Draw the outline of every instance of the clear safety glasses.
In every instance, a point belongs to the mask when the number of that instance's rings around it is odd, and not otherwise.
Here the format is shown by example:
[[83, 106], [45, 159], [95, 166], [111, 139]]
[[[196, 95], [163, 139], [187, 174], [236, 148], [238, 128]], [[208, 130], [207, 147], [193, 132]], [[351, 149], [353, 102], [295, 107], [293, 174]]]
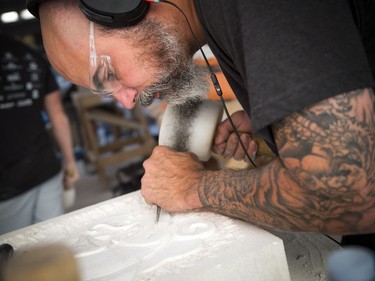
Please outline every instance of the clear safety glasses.
[[94, 23], [90, 21], [89, 34], [90, 58], [89, 77], [90, 85], [90, 89], [94, 94], [98, 94], [104, 96], [110, 96], [114, 93], [122, 88], [122, 86], [118, 80], [117, 80], [115, 71], [111, 62], [111, 59], [109, 55], [102, 55], [98, 56], [96, 52], [95, 44], [94, 31]]

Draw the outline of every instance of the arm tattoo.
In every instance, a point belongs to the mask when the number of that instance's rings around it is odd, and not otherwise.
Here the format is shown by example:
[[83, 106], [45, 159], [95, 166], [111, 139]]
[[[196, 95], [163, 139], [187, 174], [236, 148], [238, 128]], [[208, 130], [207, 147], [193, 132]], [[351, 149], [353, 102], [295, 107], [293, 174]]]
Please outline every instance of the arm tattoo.
[[225, 170], [218, 172], [207, 172], [200, 184], [198, 190], [201, 202], [205, 208], [230, 216], [242, 219], [266, 228], [299, 231], [309, 231], [341, 234], [375, 232], [375, 99], [373, 90], [367, 89], [339, 95], [325, 100], [311, 107], [292, 114], [273, 125], [274, 134], [280, 155], [267, 165], [253, 170]]

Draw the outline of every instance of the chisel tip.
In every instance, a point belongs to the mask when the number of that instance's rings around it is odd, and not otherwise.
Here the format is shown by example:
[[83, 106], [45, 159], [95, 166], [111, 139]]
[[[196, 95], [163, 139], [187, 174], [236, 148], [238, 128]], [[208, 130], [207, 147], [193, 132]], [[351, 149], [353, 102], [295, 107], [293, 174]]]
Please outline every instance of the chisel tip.
[[155, 223], [158, 223], [160, 217], [161, 209], [158, 205], [157, 207], [155, 221]]

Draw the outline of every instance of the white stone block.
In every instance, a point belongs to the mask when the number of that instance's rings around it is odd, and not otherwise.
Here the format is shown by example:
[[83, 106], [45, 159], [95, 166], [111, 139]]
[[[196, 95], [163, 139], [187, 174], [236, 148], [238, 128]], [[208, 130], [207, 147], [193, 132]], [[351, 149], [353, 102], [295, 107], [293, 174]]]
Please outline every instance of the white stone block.
[[182, 214], [169, 214], [162, 211], [159, 222], [155, 224], [155, 208], [144, 203], [139, 191], [119, 197], [16, 231], [0, 236], [0, 243], [10, 243], [18, 253], [37, 245], [55, 243], [63, 243], [74, 251], [80, 270], [82, 280], [128, 280], [197, 281], [201, 280], [228, 281], [258, 280], [265, 281], [289, 281], [290, 279], [284, 248], [282, 240], [266, 231], [262, 230], [247, 223], [211, 213], [197, 212]]

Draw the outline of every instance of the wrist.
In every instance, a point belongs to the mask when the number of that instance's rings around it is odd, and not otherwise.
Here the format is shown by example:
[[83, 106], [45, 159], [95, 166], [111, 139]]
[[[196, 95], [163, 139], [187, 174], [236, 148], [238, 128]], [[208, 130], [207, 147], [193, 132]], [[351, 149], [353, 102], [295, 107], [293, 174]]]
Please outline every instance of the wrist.
[[198, 186], [198, 193], [201, 205], [203, 209], [215, 212], [221, 212], [219, 211], [222, 207], [221, 201], [223, 200], [222, 196], [224, 191], [223, 188], [225, 173], [229, 170], [220, 170], [218, 171], [205, 171], [202, 176], [200, 182]]
[[68, 161], [70, 162], [65, 162], [63, 166], [65, 171], [70, 171], [74, 170], [72, 171], [76, 170], [76, 165], [75, 161]]
[[197, 185], [197, 193], [200, 206], [201, 209], [211, 209], [212, 207], [208, 200], [209, 194], [210, 186], [217, 175], [215, 175], [217, 172], [206, 170], [202, 172]]
[[204, 207], [200, 199], [199, 191], [201, 187], [202, 178], [203, 178], [206, 171], [202, 171], [195, 173], [191, 178], [192, 185], [187, 192], [186, 197], [186, 202], [189, 207], [189, 209], [196, 210], [202, 209]]

